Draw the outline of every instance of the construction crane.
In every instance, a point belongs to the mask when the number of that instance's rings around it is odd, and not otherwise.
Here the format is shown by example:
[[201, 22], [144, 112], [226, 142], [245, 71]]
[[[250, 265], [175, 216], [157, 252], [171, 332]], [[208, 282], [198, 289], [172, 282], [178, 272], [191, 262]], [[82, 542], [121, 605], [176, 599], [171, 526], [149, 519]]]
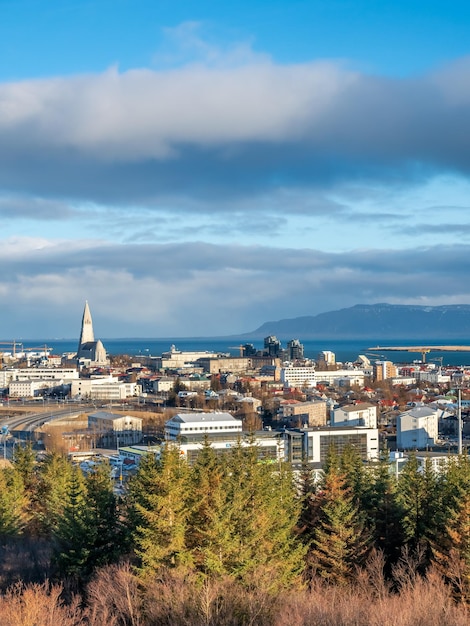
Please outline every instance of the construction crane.
[[23, 343], [14, 341], [4, 341], [0, 342], [0, 346], [4, 346], [3, 345], [12, 347], [13, 349], [13, 357], [16, 357], [17, 350], [16, 349], [17, 346], [21, 346], [22, 349], [23, 347]]

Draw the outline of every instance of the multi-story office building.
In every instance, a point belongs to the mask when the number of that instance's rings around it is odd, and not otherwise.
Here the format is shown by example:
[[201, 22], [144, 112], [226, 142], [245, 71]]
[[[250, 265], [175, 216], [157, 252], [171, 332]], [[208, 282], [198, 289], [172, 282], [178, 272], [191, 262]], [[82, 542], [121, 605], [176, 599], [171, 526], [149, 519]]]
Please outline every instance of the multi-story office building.
[[393, 362], [384, 360], [382, 361], [375, 361], [374, 366], [374, 380], [379, 381], [390, 379], [395, 377], [399, 374], [397, 368]]
[[281, 381], [284, 385], [285, 388], [296, 388], [315, 387], [315, 367], [311, 366], [295, 366], [290, 364], [285, 367], [281, 368]]
[[335, 353], [334, 353], [330, 351], [320, 351], [317, 358], [319, 365], [322, 364], [329, 366], [335, 365], [336, 361]]
[[292, 361], [298, 360], [302, 360], [304, 356], [304, 347], [298, 339], [293, 339], [288, 342], [287, 347], [287, 358]]
[[203, 413], [190, 413], [192, 414], [181, 413], [174, 416], [165, 423], [165, 440], [179, 440], [184, 441], [191, 440], [202, 441], [206, 435], [215, 436], [225, 436], [228, 434], [235, 437], [241, 434], [242, 430], [242, 421], [234, 417], [230, 413], [224, 412], [207, 412]]
[[280, 354], [282, 349], [281, 347], [281, 343], [276, 336], [269, 336], [264, 339], [264, 353], [270, 356], [278, 357]]

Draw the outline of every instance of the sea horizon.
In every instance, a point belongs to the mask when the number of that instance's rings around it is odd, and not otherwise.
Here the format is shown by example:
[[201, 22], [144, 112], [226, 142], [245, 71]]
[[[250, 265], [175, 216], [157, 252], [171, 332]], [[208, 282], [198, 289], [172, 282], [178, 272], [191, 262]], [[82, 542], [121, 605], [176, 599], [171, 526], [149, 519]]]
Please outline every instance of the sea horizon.
[[[250, 342], [258, 351], [263, 348], [263, 338], [247, 337], [247, 335], [232, 335], [228, 336], [202, 337], [142, 337], [100, 338], [109, 355], [126, 354], [138, 358], [159, 356], [164, 352], [168, 352], [173, 344], [179, 351], [200, 351], [224, 353], [236, 356], [240, 354], [240, 346]], [[304, 357], [312, 359], [316, 359], [320, 351], [329, 350], [335, 353], [337, 362], [354, 362], [360, 354], [364, 354], [372, 360], [385, 359], [400, 363], [410, 363], [421, 360], [421, 354], [414, 352], [389, 351], [369, 352], [371, 348], [378, 346], [388, 347], [397, 346], [470, 346], [467, 339], [414, 339], [352, 338], [348, 339], [328, 338], [304, 339], [299, 336], [299, 340], [304, 346]], [[23, 339], [15, 340], [17, 345], [16, 351], [35, 348], [39, 351], [45, 347], [56, 355], [77, 351], [78, 339], [69, 338]], [[470, 352], [432, 351], [426, 355], [426, 361], [440, 363], [442, 357], [442, 364], [460, 366], [470, 364]], [[288, 345], [286, 340], [281, 339], [281, 345], [284, 349]], [[11, 352], [11, 348], [3, 349], [0, 343], [0, 352]]]

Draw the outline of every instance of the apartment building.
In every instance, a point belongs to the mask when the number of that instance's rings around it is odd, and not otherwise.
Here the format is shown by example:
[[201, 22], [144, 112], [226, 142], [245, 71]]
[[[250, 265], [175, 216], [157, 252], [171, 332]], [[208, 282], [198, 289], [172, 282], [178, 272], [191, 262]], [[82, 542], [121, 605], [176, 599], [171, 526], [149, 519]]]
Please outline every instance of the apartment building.
[[375, 361], [374, 366], [374, 377], [375, 381], [380, 381], [389, 379], [397, 377], [398, 373], [398, 370], [394, 363], [390, 361], [383, 360], [381, 361]]
[[356, 427], [377, 428], [377, 406], [369, 403], [361, 403], [356, 405], [348, 405], [336, 408], [331, 410], [330, 415], [331, 426], [338, 427]]
[[424, 449], [435, 444], [438, 438], [438, 422], [439, 410], [431, 408], [427, 406], [417, 406], [408, 411], [401, 413], [397, 418], [397, 444], [398, 448], [403, 450], [410, 449]]

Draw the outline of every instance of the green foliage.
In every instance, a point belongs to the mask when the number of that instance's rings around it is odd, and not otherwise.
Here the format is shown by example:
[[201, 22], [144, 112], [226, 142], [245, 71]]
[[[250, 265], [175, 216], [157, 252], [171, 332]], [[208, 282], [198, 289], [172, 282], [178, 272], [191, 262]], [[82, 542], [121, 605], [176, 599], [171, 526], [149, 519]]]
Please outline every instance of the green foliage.
[[346, 476], [331, 462], [325, 476], [321, 490], [318, 495], [318, 520], [314, 528], [309, 556], [309, 561], [312, 572], [330, 583], [341, 585], [347, 584], [353, 577], [356, 567], [363, 563], [368, 549], [368, 536], [364, 528], [364, 521], [351, 489], [347, 484]]
[[402, 525], [402, 509], [397, 499], [397, 488], [396, 479], [390, 468], [387, 451], [383, 449], [378, 463], [369, 465], [367, 468], [361, 502], [361, 508], [365, 517], [365, 527], [370, 534], [373, 546], [381, 552], [384, 556], [387, 571], [391, 572], [391, 567], [399, 558], [404, 542], [404, 535]]
[[20, 474], [26, 490], [31, 494], [34, 490], [36, 483], [36, 463], [35, 454], [32, 448], [32, 444], [29, 442], [25, 445], [16, 445], [14, 448], [12, 461], [16, 472]]
[[87, 565], [87, 569], [90, 573], [94, 568], [99, 567], [115, 562], [124, 551], [125, 547], [125, 531], [121, 522], [117, 499], [113, 491], [113, 485], [109, 463], [101, 463], [86, 477], [86, 484], [87, 492], [86, 497], [90, 527], [88, 538], [89, 553]]
[[24, 528], [27, 519], [26, 512], [28, 501], [25, 490], [23, 481], [20, 474], [11, 468], [0, 469], [0, 541], [5, 542], [8, 537], [17, 536], [21, 534]]
[[38, 472], [38, 480], [36, 490], [34, 497], [34, 522], [38, 533], [47, 536], [53, 534], [57, 529], [63, 515], [64, 509], [68, 501], [69, 486], [72, 479], [73, 470], [70, 461], [64, 456], [57, 453], [50, 453], [39, 463]]
[[69, 483], [66, 492], [66, 499], [61, 516], [54, 530], [55, 545], [54, 554], [54, 561], [60, 574], [80, 579], [84, 574], [88, 573], [88, 561], [90, 553], [90, 539], [89, 534], [92, 529], [92, 516], [87, 501], [87, 492], [85, 480], [79, 467], [73, 467]]
[[397, 501], [402, 511], [402, 517], [401, 522], [405, 544], [415, 551], [420, 545], [427, 551], [438, 533], [439, 525], [439, 514], [441, 506], [441, 501], [439, 485], [440, 479], [432, 468], [429, 461], [425, 462], [424, 469], [420, 470], [418, 462], [415, 455], [411, 455], [401, 472], [397, 488]]
[[187, 506], [189, 483], [189, 468], [176, 446], [166, 446], [158, 463], [149, 460], [141, 466], [131, 486], [132, 508], [131, 517], [139, 522], [134, 533], [136, 552], [140, 559], [142, 574], [153, 576], [164, 567], [183, 568], [189, 565], [191, 560], [186, 544], [187, 521], [189, 513]]
[[276, 464], [259, 462], [257, 445], [252, 445], [244, 448], [239, 445], [226, 459], [227, 496], [231, 504], [229, 523], [237, 543], [237, 551], [230, 563], [229, 573], [246, 584], [252, 584], [263, 579], [267, 589], [274, 591], [293, 582], [302, 571], [304, 566], [305, 547], [298, 539], [295, 532], [301, 511], [301, 500], [298, 496], [294, 487], [292, 472], [288, 466], [282, 463]]
[[459, 505], [453, 512], [443, 534], [433, 546], [433, 557], [435, 562], [445, 578], [451, 583], [454, 593], [458, 600], [470, 605], [470, 493], [462, 494]]

